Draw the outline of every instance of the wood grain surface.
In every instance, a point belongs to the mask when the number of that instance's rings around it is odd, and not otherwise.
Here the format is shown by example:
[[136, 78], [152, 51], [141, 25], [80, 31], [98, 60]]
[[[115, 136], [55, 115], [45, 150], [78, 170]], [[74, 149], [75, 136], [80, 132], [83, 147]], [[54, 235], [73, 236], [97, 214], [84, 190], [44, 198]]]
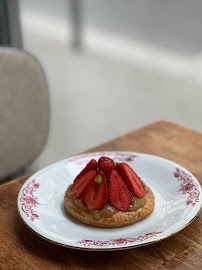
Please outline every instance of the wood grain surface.
[[[19, 217], [17, 210], [17, 199], [18, 193], [23, 183], [27, 180], [30, 175], [26, 175], [18, 179], [11, 181], [0, 186], [0, 270], [15, 269], [99, 269], [111, 270], [128, 269], [202, 269], [202, 213], [185, 229], [173, 236], [162, 241], [146, 246], [127, 250], [106, 252], [108, 251], [81, 251], [60, 247], [46, 241], [37, 236], [26, 227]], [[159, 121], [142, 128], [101, 145], [91, 149], [85, 152], [110, 150], [131, 151], [139, 152], [157, 155], [171, 160], [178, 163], [186, 168], [195, 175], [202, 185], [202, 134], [166, 121]]]

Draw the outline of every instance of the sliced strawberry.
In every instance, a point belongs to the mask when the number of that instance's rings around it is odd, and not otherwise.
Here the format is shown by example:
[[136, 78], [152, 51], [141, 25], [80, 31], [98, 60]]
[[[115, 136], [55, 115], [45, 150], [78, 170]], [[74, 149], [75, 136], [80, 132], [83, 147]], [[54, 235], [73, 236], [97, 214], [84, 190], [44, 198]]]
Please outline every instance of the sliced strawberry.
[[141, 179], [128, 164], [124, 163], [121, 163], [120, 167], [119, 165], [119, 173], [122, 177], [130, 191], [134, 196], [140, 198], [144, 196], [145, 192], [145, 188], [143, 183]]
[[109, 184], [111, 173], [113, 169], [115, 169], [114, 165], [111, 161], [107, 160], [105, 161], [104, 161], [100, 164], [99, 169], [101, 171], [104, 173], [106, 178], [107, 184]]
[[79, 178], [83, 175], [84, 175], [88, 172], [92, 170], [97, 170], [98, 163], [97, 162], [95, 159], [92, 159], [85, 167], [76, 177], [74, 181]]
[[132, 203], [132, 197], [126, 185], [121, 177], [116, 170], [112, 170], [110, 179], [109, 190], [109, 202], [111, 205], [113, 207], [119, 211], [126, 211]]
[[113, 165], [114, 161], [112, 159], [106, 156], [104, 156], [100, 157], [100, 159], [98, 161], [98, 168], [99, 168], [102, 162], [105, 161], [110, 161]]
[[80, 197], [81, 197], [82, 194], [84, 190], [87, 186], [91, 180], [95, 178], [96, 172], [95, 170], [92, 170], [83, 175], [79, 178], [75, 179], [75, 180], [72, 187], [70, 192], [70, 196], [74, 199], [76, 199]]
[[107, 202], [107, 197], [108, 199], [107, 192], [107, 186], [105, 176], [103, 172], [99, 172], [95, 175], [97, 176], [92, 180], [90, 182], [84, 191], [83, 195], [82, 196], [82, 201], [83, 203], [88, 209], [93, 210], [98, 210], [104, 207]]

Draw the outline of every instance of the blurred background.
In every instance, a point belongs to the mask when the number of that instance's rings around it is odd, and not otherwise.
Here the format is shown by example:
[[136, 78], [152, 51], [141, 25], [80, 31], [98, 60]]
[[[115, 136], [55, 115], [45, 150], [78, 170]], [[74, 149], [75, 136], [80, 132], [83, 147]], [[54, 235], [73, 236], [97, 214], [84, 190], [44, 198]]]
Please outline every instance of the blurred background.
[[31, 53], [39, 59], [46, 73], [50, 94], [50, 105], [51, 111], [49, 136], [44, 149], [37, 159], [27, 167], [27, 172], [42, 168], [56, 161], [61, 160], [157, 120], [168, 120], [202, 132], [201, 118], [202, 114], [202, 78], [201, 74], [202, 68], [202, 2], [198, 0], [189, 1], [185, 0], [166, 1], [156, 0], [101, 0], [42, 0], [18, 0], [19, 23], [19, 32], [21, 42], [16, 38], [18, 46]]

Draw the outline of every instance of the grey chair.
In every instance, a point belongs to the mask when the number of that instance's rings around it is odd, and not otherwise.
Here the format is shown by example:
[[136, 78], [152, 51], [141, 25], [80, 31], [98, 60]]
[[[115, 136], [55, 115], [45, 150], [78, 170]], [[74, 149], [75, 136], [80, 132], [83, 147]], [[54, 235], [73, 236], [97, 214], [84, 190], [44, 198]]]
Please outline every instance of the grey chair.
[[33, 161], [41, 152], [47, 140], [49, 129], [49, 92], [46, 77], [43, 68], [37, 59], [28, 53], [17, 49], [11, 48], [0, 47], [0, 181], [12, 176], [20, 171]]

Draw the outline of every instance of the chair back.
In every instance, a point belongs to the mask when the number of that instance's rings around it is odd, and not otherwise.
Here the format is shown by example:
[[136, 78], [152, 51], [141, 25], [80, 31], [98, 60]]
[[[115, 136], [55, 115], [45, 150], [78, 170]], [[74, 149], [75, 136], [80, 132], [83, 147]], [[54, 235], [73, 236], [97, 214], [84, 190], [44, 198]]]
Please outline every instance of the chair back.
[[16, 173], [34, 160], [41, 152], [46, 142], [49, 129], [49, 92], [46, 77], [43, 68], [37, 59], [28, 53], [17, 49], [1, 47], [0, 50], [0, 179], [3, 179]]

